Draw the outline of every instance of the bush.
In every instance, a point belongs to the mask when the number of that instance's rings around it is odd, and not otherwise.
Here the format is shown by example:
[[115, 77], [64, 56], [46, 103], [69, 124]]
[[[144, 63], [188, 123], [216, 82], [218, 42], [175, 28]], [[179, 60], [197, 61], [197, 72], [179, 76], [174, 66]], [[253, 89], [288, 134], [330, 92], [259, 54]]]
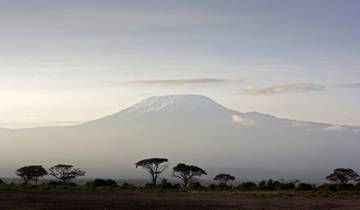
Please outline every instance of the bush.
[[124, 190], [136, 189], [134, 188], [137, 188], [133, 185], [125, 182], [126, 183], [123, 183], [120, 187]]
[[232, 188], [232, 186], [230, 186], [224, 183], [221, 183], [218, 185], [219, 189], [224, 190], [228, 190]]
[[0, 185], [5, 185], [6, 184], [1, 178], [0, 181]]
[[337, 189], [337, 185], [335, 184], [324, 184], [320, 186], [319, 185], [318, 189], [325, 192], [335, 192], [339, 191]]
[[156, 189], [157, 187], [157, 186], [151, 183], [146, 183], [144, 186], [145, 189]]
[[88, 182], [87, 181], [86, 186], [101, 187], [107, 186], [114, 187], [118, 186], [117, 182], [111, 179], [106, 179], [108, 180], [102, 179], [96, 179], [93, 181]]
[[194, 182], [190, 184], [190, 189], [195, 189], [196, 190], [205, 188], [199, 183], [201, 182]]
[[264, 180], [260, 182], [258, 186], [258, 189], [261, 190], [266, 190], [267, 189], [266, 182], [265, 180]]
[[360, 182], [358, 183], [354, 186], [354, 190], [358, 192], [360, 192]]
[[296, 185], [293, 183], [282, 183], [279, 187], [279, 189], [290, 190], [292, 190], [296, 188]]
[[214, 184], [210, 184], [209, 186], [208, 184], [208, 189], [213, 190], [217, 189], [217, 186]]
[[310, 184], [306, 183], [301, 183], [297, 186], [296, 190], [303, 191], [309, 191], [314, 189], [314, 186]]
[[237, 189], [242, 190], [256, 190], [257, 188], [257, 184], [252, 182], [244, 182], [237, 186]]
[[50, 182], [46, 184], [49, 186], [55, 186], [64, 185], [64, 183], [60, 181], [50, 181]]
[[75, 187], [78, 185], [74, 183], [67, 183], [60, 181], [49, 181], [51, 182], [47, 183], [48, 186], [53, 187], [60, 186]]
[[163, 178], [163, 180], [162, 178], [159, 186], [162, 190], [169, 189], [175, 189], [180, 188], [180, 185], [178, 184], [174, 184], [174, 185], [170, 183], [169, 183], [167, 179]]
[[350, 184], [341, 184], [337, 185], [338, 192], [339, 191], [345, 191], [352, 190], [354, 187], [354, 185]]

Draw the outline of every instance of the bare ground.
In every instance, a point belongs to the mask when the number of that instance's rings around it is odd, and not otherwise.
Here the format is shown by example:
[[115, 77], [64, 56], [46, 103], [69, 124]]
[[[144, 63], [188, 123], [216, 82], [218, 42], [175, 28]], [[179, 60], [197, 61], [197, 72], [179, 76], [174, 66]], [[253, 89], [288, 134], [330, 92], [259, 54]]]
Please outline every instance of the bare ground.
[[288, 209], [301, 210], [320, 210], [324, 209], [341, 210], [347, 210], [360, 209], [360, 195], [344, 196], [318, 197], [291, 196], [259, 195], [232, 193], [219, 193], [201, 192], [191, 193], [171, 192], [167, 193], [145, 192], [108, 192], [104, 193], [100, 192], [6, 192], [0, 192], [0, 210], [121, 210], [128, 209], [177, 210], [183, 209], [190, 210], [199, 210], [204, 209], [208, 210], [217, 209], [224, 209], [228, 210], [233, 209], [266, 210]]

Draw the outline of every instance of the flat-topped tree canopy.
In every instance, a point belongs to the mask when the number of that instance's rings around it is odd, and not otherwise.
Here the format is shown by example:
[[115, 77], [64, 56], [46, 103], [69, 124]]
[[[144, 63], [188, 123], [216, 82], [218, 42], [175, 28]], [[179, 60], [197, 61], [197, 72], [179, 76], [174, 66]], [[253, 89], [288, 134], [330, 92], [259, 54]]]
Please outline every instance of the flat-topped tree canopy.
[[234, 181], [235, 179], [235, 177], [229, 174], [222, 173], [217, 175], [214, 178], [215, 181], [218, 181], [226, 185], [229, 181]]
[[179, 163], [178, 165], [173, 168], [173, 176], [178, 178], [183, 181], [184, 185], [184, 187], [187, 187], [189, 183], [191, 183], [196, 175], [197, 176], [207, 175], [206, 171], [201, 168], [197, 166], [184, 164], [185, 163]]
[[167, 161], [168, 163], [168, 159], [164, 158], [147, 158], [149, 159], [144, 159], [139, 161], [135, 164], [137, 169], [137, 167], [141, 167], [142, 168], [148, 172], [151, 178], [152, 184], [155, 186], [157, 183], [158, 178], [160, 175], [168, 166]]
[[49, 174], [57, 179], [61, 180], [62, 182], [66, 182], [77, 177], [83, 176], [87, 173], [78, 168], [74, 168], [74, 166], [73, 165], [59, 164], [54, 166], [49, 169], [50, 173]]
[[165, 162], [168, 162], [168, 159], [164, 158], [148, 158], [150, 159], [145, 159], [137, 162], [136, 165], [136, 167], [140, 166], [141, 167], [151, 164], [149, 165], [158, 165]]
[[356, 181], [355, 182], [360, 180], [360, 176], [352, 169], [348, 168], [338, 168], [334, 170], [333, 173], [327, 176], [326, 179], [332, 182], [336, 183], [345, 184], [352, 181]]
[[22, 167], [16, 171], [16, 175], [21, 177], [24, 181], [26, 184], [30, 181], [34, 181], [37, 182], [39, 177], [42, 177], [48, 174], [46, 170], [40, 165], [29, 165], [31, 166], [26, 166]]

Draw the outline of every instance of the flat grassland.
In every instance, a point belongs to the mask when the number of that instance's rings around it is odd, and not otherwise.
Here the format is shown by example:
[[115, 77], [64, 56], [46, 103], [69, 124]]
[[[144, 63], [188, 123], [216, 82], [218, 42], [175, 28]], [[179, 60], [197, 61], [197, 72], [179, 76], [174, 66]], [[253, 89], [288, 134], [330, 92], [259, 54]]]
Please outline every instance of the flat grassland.
[[182, 209], [187, 210], [199, 210], [204, 209], [208, 210], [217, 209], [224, 209], [229, 210], [234, 209], [265, 210], [279, 210], [283, 209], [310, 210], [315, 209], [320, 210], [324, 209], [341, 210], [345, 210], [360, 209], [360, 195], [309, 196], [291, 195], [258, 194], [246, 193], [220, 192], [49, 192], [27, 191], [21, 192], [15, 191], [13, 192], [0, 192], [0, 209], [3, 210], [122, 210], [127, 209], [178, 210]]

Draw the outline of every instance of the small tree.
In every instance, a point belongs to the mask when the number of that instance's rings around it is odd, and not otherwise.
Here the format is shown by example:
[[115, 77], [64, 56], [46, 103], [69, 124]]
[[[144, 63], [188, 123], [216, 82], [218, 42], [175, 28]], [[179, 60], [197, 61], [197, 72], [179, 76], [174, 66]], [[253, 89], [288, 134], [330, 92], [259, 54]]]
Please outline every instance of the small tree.
[[29, 166], [25, 166], [19, 169], [15, 172], [17, 176], [21, 177], [24, 181], [26, 185], [30, 181], [35, 181], [37, 184], [39, 176], [40, 177], [42, 177], [48, 174], [47, 172], [42, 166], [38, 165], [33, 165]]
[[349, 168], [348, 169], [342, 168], [338, 168], [333, 171], [333, 173], [326, 177], [326, 179], [337, 184], [346, 184], [350, 181], [359, 181], [359, 175], [353, 170]]
[[179, 163], [178, 165], [173, 168], [173, 176], [179, 178], [183, 183], [184, 188], [188, 187], [188, 186], [193, 180], [196, 176], [198, 176], [207, 175], [207, 174], [204, 170], [197, 166], [189, 165], [187, 165], [183, 163]]
[[148, 172], [151, 178], [152, 184], [154, 187], [157, 183], [157, 181], [161, 173], [163, 173], [168, 166], [167, 161], [168, 163], [168, 159], [164, 158], [148, 158], [150, 159], [146, 159], [139, 161], [135, 164], [137, 169], [137, 167], [141, 167], [142, 168]]
[[65, 183], [66, 182], [77, 177], [84, 176], [85, 174], [85, 172], [77, 168], [73, 168], [75, 167], [73, 165], [69, 165], [59, 164], [54, 166], [49, 169], [50, 175], [61, 181]]
[[214, 179], [216, 181], [217, 181], [226, 186], [229, 181], [234, 181], [235, 179], [235, 177], [229, 174], [219, 174], [215, 176]]

